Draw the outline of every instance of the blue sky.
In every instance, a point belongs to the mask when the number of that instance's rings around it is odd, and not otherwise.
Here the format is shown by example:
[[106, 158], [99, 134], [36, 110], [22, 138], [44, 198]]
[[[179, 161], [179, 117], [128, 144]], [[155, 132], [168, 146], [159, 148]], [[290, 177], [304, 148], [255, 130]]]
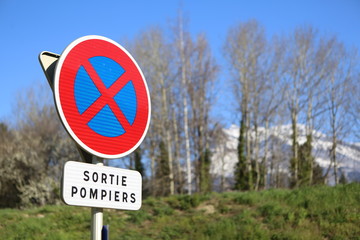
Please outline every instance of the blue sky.
[[[38, 61], [38, 54], [45, 50], [60, 54], [70, 42], [82, 36], [91, 34], [102, 35], [120, 43], [124, 39], [131, 39], [141, 32], [152, 26], [169, 27], [171, 20], [175, 19], [180, 8], [188, 20], [188, 28], [192, 34], [205, 33], [208, 39], [214, 55], [223, 69], [220, 73], [222, 79], [227, 78], [227, 66], [222, 57], [222, 50], [228, 29], [241, 22], [251, 19], [256, 19], [264, 26], [270, 36], [274, 34], [286, 34], [297, 26], [305, 24], [311, 24], [325, 34], [334, 34], [349, 47], [354, 46], [360, 49], [360, 0], [337, 0], [261, 1], [239, 1], [226, 0], [216, 1], [194, 0], [172, 1], [168, 0], [136, 1], [105, 0], [101, 1], [86, 0], [38, 1], [0, 0], [0, 73], [0, 121], [9, 119], [11, 112], [16, 100], [15, 96], [35, 84], [46, 81]], [[227, 118], [227, 123], [235, 123], [236, 117], [229, 113], [233, 106], [229, 104], [220, 108], [224, 113], [219, 112], [219, 117]], [[225, 86], [219, 93], [223, 95], [226, 90]], [[218, 105], [222, 105], [221, 100]]]

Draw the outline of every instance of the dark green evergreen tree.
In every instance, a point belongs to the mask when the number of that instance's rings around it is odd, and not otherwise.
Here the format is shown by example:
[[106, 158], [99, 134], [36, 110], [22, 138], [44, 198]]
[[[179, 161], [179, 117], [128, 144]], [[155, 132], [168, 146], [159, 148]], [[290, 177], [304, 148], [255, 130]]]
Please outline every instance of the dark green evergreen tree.
[[308, 186], [312, 184], [312, 175], [313, 167], [315, 162], [315, 158], [312, 155], [312, 135], [310, 134], [306, 136], [306, 140], [303, 144], [299, 146], [299, 157], [298, 182], [299, 180], [298, 185], [301, 186]]
[[9, 129], [7, 125], [8, 124], [6, 124], [2, 122], [0, 122], [0, 136], [1, 136], [5, 135], [8, 131]]
[[150, 180], [145, 177], [146, 175], [144, 166], [142, 162], [142, 152], [140, 147], [139, 147], [134, 151], [133, 158], [134, 166], [134, 170], [138, 171], [141, 174], [142, 178], [142, 197], [145, 198], [150, 195], [149, 181]]
[[259, 189], [264, 189], [266, 184], [266, 178], [265, 180], [266, 176], [265, 173], [266, 169], [265, 162], [263, 161], [261, 161], [260, 165], [259, 163], [260, 173], [259, 172], [260, 176]]
[[169, 175], [170, 171], [168, 161], [168, 154], [166, 146], [163, 141], [161, 141], [159, 147], [160, 153], [157, 159], [156, 170], [156, 179], [155, 194], [158, 196], [167, 196], [170, 194], [169, 181]]
[[348, 182], [348, 181], [343, 171], [341, 171], [341, 175], [339, 181], [340, 184], [347, 184]]
[[293, 123], [292, 125], [293, 131], [291, 138], [292, 136], [292, 156], [290, 160], [290, 175], [291, 173], [290, 182], [290, 186], [291, 188], [299, 186], [298, 185], [298, 179], [299, 173], [298, 175], [299, 167], [299, 157], [297, 156], [299, 147], [299, 145], [297, 141], [297, 134], [296, 124]]
[[134, 152], [134, 170], [138, 171], [144, 178], [145, 175], [144, 166], [141, 160], [142, 159], [142, 155], [140, 147], [138, 147]]
[[321, 185], [325, 183], [325, 179], [323, 175], [323, 170], [320, 165], [315, 162], [314, 165], [313, 170], [313, 174], [312, 185]]
[[246, 127], [244, 122], [242, 118], [240, 125], [240, 130], [239, 134], [237, 151], [238, 155], [238, 161], [235, 166], [234, 176], [235, 184], [234, 189], [237, 190], [247, 190], [249, 189], [248, 178], [247, 170], [246, 157], [246, 142], [245, 137]]
[[200, 166], [199, 165], [200, 171], [200, 193], [208, 193], [212, 191], [212, 181], [210, 173], [211, 157], [211, 153], [209, 149], [206, 149], [205, 152], [202, 153], [199, 160]]

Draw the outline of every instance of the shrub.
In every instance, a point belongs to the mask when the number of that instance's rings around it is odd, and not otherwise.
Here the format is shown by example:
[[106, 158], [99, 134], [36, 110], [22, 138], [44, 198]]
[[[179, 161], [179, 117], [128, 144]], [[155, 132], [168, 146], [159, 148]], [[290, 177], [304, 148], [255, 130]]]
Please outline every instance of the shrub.
[[198, 194], [193, 194], [195, 195], [186, 195], [172, 196], [166, 199], [167, 203], [172, 207], [179, 210], [189, 210], [189, 209], [197, 207], [201, 202], [205, 198], [200, 198], [202, 197]]
[[139, 224], [146, 220], [150, 218], [149, 214], [146, 212], [142, 210], [138, 210], [140, 211], [131, 211], [127, 212], [128, 216], [129, 216], [127, 220], [128, 221], [132, 223]]

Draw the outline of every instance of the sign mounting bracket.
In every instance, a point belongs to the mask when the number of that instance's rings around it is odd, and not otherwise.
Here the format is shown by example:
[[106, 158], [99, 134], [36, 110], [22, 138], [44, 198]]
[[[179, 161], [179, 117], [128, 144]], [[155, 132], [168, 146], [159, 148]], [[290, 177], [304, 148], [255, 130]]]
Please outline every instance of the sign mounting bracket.
[[[44, 51], [39, 54], [38, 58], [41, 66], [49, 84], [52, 90], [53, 92], [54, 90], [53, 88], [54, 84], [54, 78], [55, 70], [58, 60], [61, 56], [58, 54], [47, 51]], [[76, 145], [82, 159], [87, 163], [92, 163], [92, 155], [84, 150], [77, 144]]]
[[53, 90], [53, 86], [55, 69], [57, 62], [61, 55], [46, 51], [44, 51], [39, 54], [39, 61], [46, 77], [49, 84], [52, 90]]

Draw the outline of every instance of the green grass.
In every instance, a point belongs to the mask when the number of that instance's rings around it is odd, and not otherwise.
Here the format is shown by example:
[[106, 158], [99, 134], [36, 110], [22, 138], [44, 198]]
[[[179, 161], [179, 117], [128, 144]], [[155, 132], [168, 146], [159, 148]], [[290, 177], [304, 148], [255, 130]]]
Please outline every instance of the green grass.
[[[236, 239], [360, 239], [360, 184], [350, 184], [333, 187], [323, 186], [302, 188], [297, 190], [277, 189], [255, 192], [231, 192], [219, 194], [200, 195], [196, 194], [191, 196], [184, 195], [161, 198], [150, 198], [143, 200], [142, 210], [136, 211], [104, 210], [104, 224], [110, 225], [110, 239], [195, 239], [199, 240]], [[45, 239], [49, 240], [62, 239], [90, 239], [90, 208], [62, 206], [48, 206], [26, 210], [0, 209], [0, 227], [1, 239]]]

